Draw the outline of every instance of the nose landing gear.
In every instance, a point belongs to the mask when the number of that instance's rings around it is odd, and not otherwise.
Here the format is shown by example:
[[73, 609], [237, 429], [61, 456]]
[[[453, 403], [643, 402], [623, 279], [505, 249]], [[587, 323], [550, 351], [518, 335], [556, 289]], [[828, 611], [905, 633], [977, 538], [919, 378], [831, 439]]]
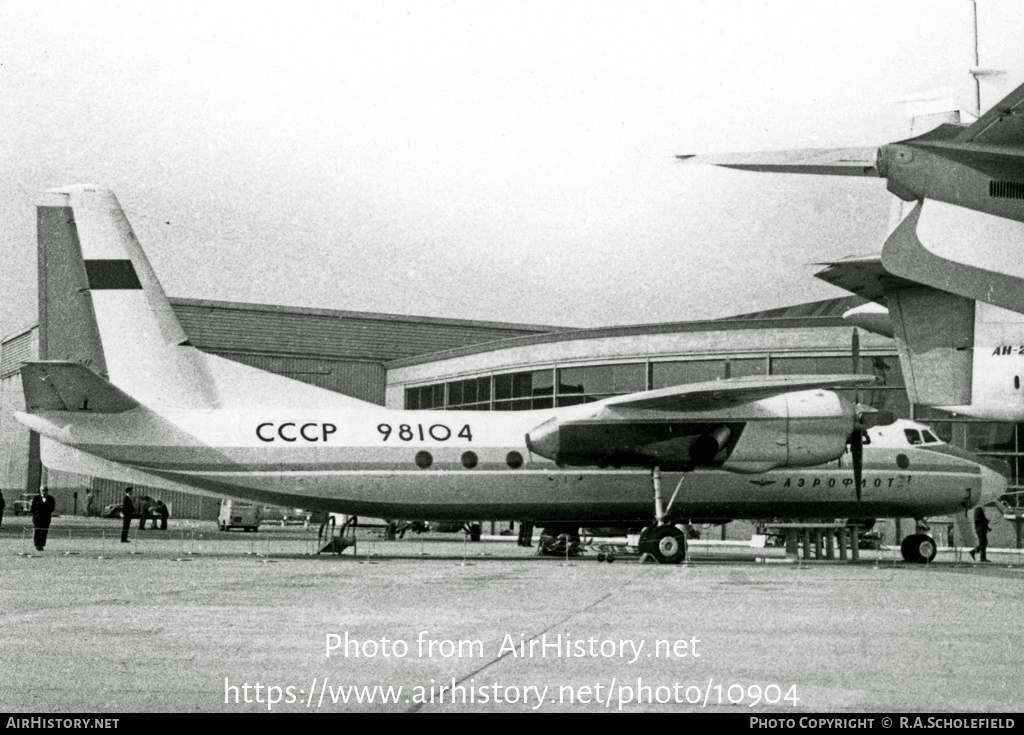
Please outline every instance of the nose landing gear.
[[912, 563], [916, 563], [927, 564], [934, 560], [937, 553], [937, 546], [935, 541], [931, 537], [924, 534], [914, 534], [905, 538], [901, 544], [901, 553], [905, 561]]

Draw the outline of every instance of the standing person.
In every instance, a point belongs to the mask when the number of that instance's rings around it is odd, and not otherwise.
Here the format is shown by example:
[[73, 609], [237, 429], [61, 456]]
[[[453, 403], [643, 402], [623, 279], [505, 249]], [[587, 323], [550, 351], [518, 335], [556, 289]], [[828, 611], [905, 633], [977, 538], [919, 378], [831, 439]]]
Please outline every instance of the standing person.
[[159, 530], [167, 530], [167, 522], [169, 514], [166, 504], [159, 498], [156, 502], [154, 512], [153, 528], [157, 529], [157, 519], [159, 519]]
[[129, 529], [134, 515], [134, 503], [132, 498], [133, 488], [130, 486], [125, 488], [125, 493], [122, 505], [122, 530], [121, 543], [129, 543], [128, 536]]
[[52, 515], [55, 509], [55, 502], [53, 497], [48, 495], [48, 487], [44, 485], [40, 487], [39, 494], [32, 499], [31, 510], [33, 519], [35, 548], [39, 551], [43, 551], [45, 547]]
[[86, 489], [85, 517], [90, 517], [94, 515], [94, 502], [93, 495], [91, 489]]
[[141, 506], [139, 526], [139, 530], [145, 530], [147, 521], [150, 517], [150, 500], [149, 496], [143, 496], [141, 499]]
[[990, 562], [987, 558], [988, 533], [991, 529], [986, 516], [982, 507], [978, 505], [974, 512], [974, 523], [975, 529], [978, 539], [978, 546], [969, 552], [973, 560], [976, 558], [976, 554], [980, 552], [980, 562]]

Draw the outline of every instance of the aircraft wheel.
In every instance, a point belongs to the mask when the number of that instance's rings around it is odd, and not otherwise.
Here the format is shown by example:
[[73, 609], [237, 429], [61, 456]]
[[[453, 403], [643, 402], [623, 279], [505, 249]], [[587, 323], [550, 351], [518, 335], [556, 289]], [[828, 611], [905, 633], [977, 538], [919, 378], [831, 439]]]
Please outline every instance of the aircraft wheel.
[[937, 547], [934, 540], [929, 536], [922, 534], [914, 534], [904, 539], [901, 545], [901, 553], [905, 561], [912, 563], [929, 563], [934, 560], [937, 553]]
[[677, 564], [685, 560], [686, 550], [685, 534], [673, 525], [666, 525], [647, 529], [641, 536], [639, 548], [642, 553], [647, 553], [654, 557], [660, 564]]
[[478, 523], [474, 523], [469, 526], [470, 540], [473, 542], [479, 542], [481, 539], [481, 525]]

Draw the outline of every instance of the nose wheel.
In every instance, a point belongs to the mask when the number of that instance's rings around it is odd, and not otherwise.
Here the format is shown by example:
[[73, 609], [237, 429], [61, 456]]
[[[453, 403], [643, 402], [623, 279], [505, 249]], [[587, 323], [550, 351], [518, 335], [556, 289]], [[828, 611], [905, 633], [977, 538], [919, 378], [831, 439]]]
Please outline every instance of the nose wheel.
[[929, 536], [922, 534], [913, 534], [904, 539], [901, 545], [901, 553], [905, 561], [912, 563], [916, 563], [927, 564], [934, 560], [937, 553], [937, 547], [935, 541]]

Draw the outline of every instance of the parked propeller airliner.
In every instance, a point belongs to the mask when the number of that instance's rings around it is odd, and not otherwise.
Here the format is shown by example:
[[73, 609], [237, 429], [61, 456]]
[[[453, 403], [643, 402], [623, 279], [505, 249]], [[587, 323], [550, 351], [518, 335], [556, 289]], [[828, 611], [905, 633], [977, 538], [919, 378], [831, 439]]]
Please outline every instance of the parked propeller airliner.
[[[486, 518], [528, 520], [547, 524], [612, 525], [650, 521], [640, 545], [662, 562], [681, 562], [686, 544], [674, 522], [699, 517], [856, 516], [922, 516], [967, 509], [1006, 486], [999, 474], [945, 445], [880, 450], [863, 459], [862, 432], [892, 423], [892, 416], [849, 402], [827, 388], [853, 388], [874, 382], [867, 376], [784, 376], [741, 378], [648, 391], [576, 406], [521, 412], [448, 412], [391, 410], [204, 353], [190, 345], [115, 196], [107, 190], [87, 184], [51, 191], [40, 209], [40, 243], [76, 266], [79, 283], [54, 297], [86, 321], [102, 347], [90, 366], [73, 360], [29, 362], [21, 369], [27, 408], [16, 419], [40, 435], [44, 466], [152, 486], [212, 493], [277, 504], [380, 517], [448, 519]], [[667, 506], [662, 497], [662, 480], [678, 484]], [[925, 469], [924, 482], [907, 473]]]

